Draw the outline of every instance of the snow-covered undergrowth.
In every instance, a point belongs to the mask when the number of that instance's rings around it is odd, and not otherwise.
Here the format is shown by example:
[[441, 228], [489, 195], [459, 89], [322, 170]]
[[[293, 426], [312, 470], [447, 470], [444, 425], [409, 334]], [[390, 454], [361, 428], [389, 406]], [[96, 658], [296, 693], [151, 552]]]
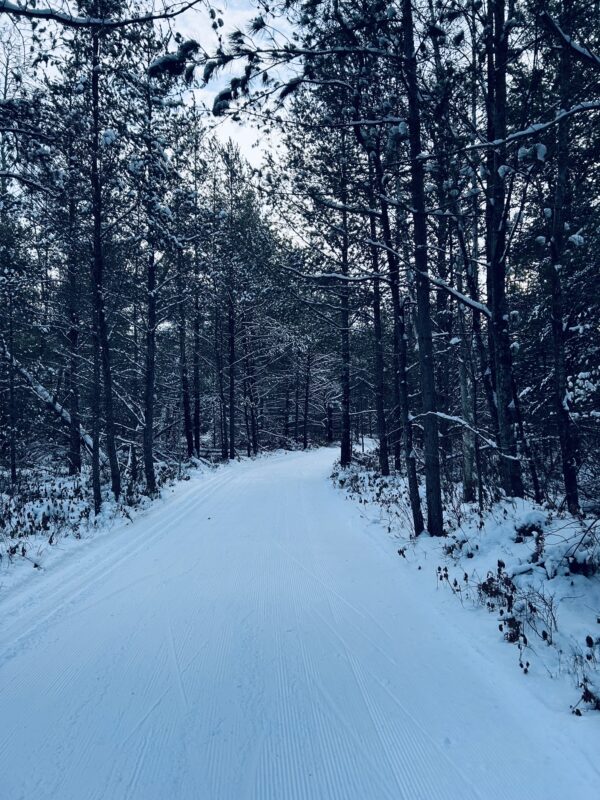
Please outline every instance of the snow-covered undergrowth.
[[549, 678], [570, 680], [574, 687], [572, 711], [576, 714], [587, 708], [600, 710], [600, 518], [590, 516], [582, 519], [521, 499], [501, 500], [481, 512], [476, 504], [448, 502], [445, 513], [446, 538], [435, 538], [424, 535], [413, 538], [407, 488], [401, 476], [382, 477], [375, 469], [376, 463], [372, 454], [367, 454], [346, 470], [336, 467], [332, 476], [334, 483], [363, 508], [368, 517], [379, 520], [398, 541], [398, 555], [434, 574], [439, 586], [453, 593], [461, 603], [479, 606], [491, 613], [490, 622], [498, 626], [498, 636], [517, 648], [518, 664], [524, 674], [546, 672]]
[[[11, 586], [32, 570], [46, 569], [67, 550], [76, 545], [79, 540], [88, 540], [129, 522], [152, 505], [153, 500], [144, 493], [140, 485], [129, 482], [119, 502], [115, 501], [108, 485], [103, 484], [103, 502], [100, 514], [94, 515], [90, 475], [85, 469], [80, 476], [52, 475], [51, 470], [39, 469], [21, 473], [18, 493], [0, 492], [0, 596]], [[156, 467], [157, 481], [162, 492], [189, 477], [189, 469], [211, 469], [207, 461], [194, 460], [185, 467], [158, 463]]]

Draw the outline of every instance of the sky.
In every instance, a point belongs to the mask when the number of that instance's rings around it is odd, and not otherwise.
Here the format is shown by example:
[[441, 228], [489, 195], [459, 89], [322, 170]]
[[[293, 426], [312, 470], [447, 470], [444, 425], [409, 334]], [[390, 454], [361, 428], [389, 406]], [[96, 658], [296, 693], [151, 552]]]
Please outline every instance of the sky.
[[[208, 113], [206, 119], [207, 124], [221, 141], [233, 140], [239, 147], [242, 154], [253, 166], [260, 166], [263, 160], [266, 141], [264, 133], [251, 126], [235, 122], [226, 116], [217, 118]], [[170, 24], [173, 31], [178, 32], [185, 38], [197, 40], [208, 53], [213, 52], [218, 44], [217, 36], [212, 27], [212, 21], [209, 15], [207, 5], [200, 3], [197, 7], [189, 10], [172, 20]], [[258, 15], [258, 10], [253, 0], [226, 0], [217, 4], [210, 3], [225, 24], [219, 31], [225, 41], [229, 33], [238, 28], [244, 29], [252, 18]], [[225, 87], [232, 76], [240, 66], [235, 64], [230, 71], [225, 70], [212, 79], [208, 86], [195, 89], [196, 98], [211, 110], [215, 95]], [[48, 0], [42, 4], [57, 10], [74, 13], [75, 5], [74, 0]], [[12, 26], [12, 21], [0, 18], [0, 34], [5, 26]], [[161, 2], [165, 5], [173, 5], [173, 0], [157, 0], [156, 8], [160, 8]], [[22, 30], [27, 30], [27, 26], [22, 26]]]
[[[254, 166], [260, 166], [264, 152], [264, 137], [255, 128], [235, 122], [227, 117], [216, 118], [212, 117], [208, 120], [210, 126], [214, 128], [215, 135], [222, 141], [233, 140], [239, 147], [242, 154]], [[175, 21], [173, 28], [187, 38], [195, 39], [209, 52], [213, 51], [217, 44], [217, 37], [211, 26], [212, 21], [205, 7], [201, 6], [185, 13]], [[237, 28], [245, 28], [249, 21], [257, 15], [257, 9], [251, 0], [228, 0], [214, 7], [216, 11], [220, 11], [224, 24], [221, 33], [225, 40], [228, 33]], [[208, 86], [196, 90], [196, 97], [212, 109], [214, 97], [226, 84], [231, 77], [225, 72], [210, 82]]]

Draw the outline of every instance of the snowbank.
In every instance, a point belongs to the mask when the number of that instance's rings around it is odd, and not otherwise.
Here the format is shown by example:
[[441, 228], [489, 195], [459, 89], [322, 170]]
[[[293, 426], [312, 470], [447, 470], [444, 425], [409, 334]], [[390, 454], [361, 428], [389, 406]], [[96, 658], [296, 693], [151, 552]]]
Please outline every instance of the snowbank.
[[350, 498], [361, 505], [366, 516], [381, 523], [398, 542], [398, 554], [409, 564], [434, 572], [439, 586], [447, 588], [463, 604], [487, 609], [498, 628], [498, 636], [517, 647], [519, 668], [527, 675], [533, 673], [544, 678], [543, 691], [551, 691], [549, 680], [568, 683], [571, 689], [573, 713], [580, 714], [585, 707], [600, 710], [600, 548], [598, 540], [600, 521], [597, 517], [579, 519], [523, 499], [506, 499], [481, 512], [476, 504], [465, 504], [457, 500], [446, 504], [445, 525], [449, 535], [442, 540], [424, 535], [412, 538], [406, 482], [400, 476], [381, 477], [373, 468], [373, 461], [367, 457], [346, 470], [334, 469], [333, 480]]

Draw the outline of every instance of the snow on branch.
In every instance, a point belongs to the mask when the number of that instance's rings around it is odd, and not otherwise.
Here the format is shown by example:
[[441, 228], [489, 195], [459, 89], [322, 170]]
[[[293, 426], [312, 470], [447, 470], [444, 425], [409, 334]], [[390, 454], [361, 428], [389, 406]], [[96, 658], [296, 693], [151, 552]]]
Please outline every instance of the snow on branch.
[[483, 314], [486, 318], [491, 319], [491, 313], [489, 308], [482, 303], [471, 298], [452, 287], [440, 278], [437, 278], [428, 273], [415, 270], [417, 274], [426, 279], [431, 283], [447, 292], [460, 302]]
[[[423, 272], [415, 269], [414, 271], [432, 284], [448, 293], [461, 303], [482, 314], [488, 319], [491, 319], [491, 311], [486, 305], [464, 294], [448, 284], [443, 280], [433, 276], [429, 273]], [[390, 252], [403, 261], [402, 254], [397, 250], [389, 246], [368, 238], [364, 240], [366, 244], [377, 247]]]
[[7, 134], [16, 134], [24, 136], [28, 136], [50, 142], [53, 141], [52, 138], [46, 135], [39, 131], [26, 129], [12, 126], [0, 126], [0, 133]]
[[[0, 339], [0, 354], [18, 373], [25, 381], [33, 393], [54, 412], [65, 425], [70, 426], [72, 421], [69, 411], [40, 383], [35, 378], [14, 356], [8, 349], [4, 341]], [[91, 436], [79, 424], [79, 435], [83, 444], [91, 454], [93, 446], [93, 441]], [[103, 462], [107, 461], [107, 456], [100, 449], [100, 460]]]
[[390, 282], [386, 278], [378, 273], [371, 273], [360, 276], [349, 276], [338, 272], [320, 273], [305, 273], [300, 270], [287, 266], [282, 266], [283, 270], [290, 272], [306, 280], [317, 280], [332, 279], [350, 283], [360, 283], [377, 279], [384, 282]]
[[540, 20], [546, 29], [561, 39], [563, 43], [571, 52], [575, 57], [584, 62], [592, 65], [600, 69], [600, 58], [593, 53], [586, 47], [577, 43], [567, 34], [562, 29], [554, 19], [544, 10], [540, 15]]
[[521, 461], [518, 457], [501, 452], [497, 444], [492, 440], [485, 436], [461, 417], [437, 411], [428, 411], [411, 418], [411, 422], [429, 415], [433, 415], [440, 419], [448, 421], [464, 427], [478, 437], [489, 447], [497, 452], [499, 456], [506, 459], [516, 461]]
[[17, 173], [5, 171], [0, 171], [0, 178], [12, 180], [15, 180], [32, 189], [50, 194], [54, 194], [52, 190], [38, 182]]
[[315, 201], [323, 206], [332, 210], [336, 210], [351, 213], [381, 217], [381, 213], [375, 209], [369, 208], [362, 206], [351, 205], [339, 202], [320, 196], [314, 196]]
[[600, 99], [584, 102], [567, 109], [563, 109], [558, 112], [553, 119], [546, 122], [532, 124], [526, 128], [512, 133], [504, 139], [499, 139], [470, 145], [462, 148], [462, 152], [466, 152], [498, 147], [504, 145], [508, 145], [527, 137], [538, 134], [550, 128], [565, 119], [577, 114], [589, 111], [600, 110]]
[[10, 0], [0, 0], [0, 14], [4, 13], [12, 16], [30, 19], [53, 21], [68, 27], [79, 28], [108, 28], [113, 29], [157, 20], [173, 18], [199, 4], [202, 0], [193, 0], [164, 7], [163, 11], [120, 19], [108, 18], [98, 18], [90, 16], [81, 16], [56, 10], [50, 7], [38, 8], [31, 5], [15, 3]]

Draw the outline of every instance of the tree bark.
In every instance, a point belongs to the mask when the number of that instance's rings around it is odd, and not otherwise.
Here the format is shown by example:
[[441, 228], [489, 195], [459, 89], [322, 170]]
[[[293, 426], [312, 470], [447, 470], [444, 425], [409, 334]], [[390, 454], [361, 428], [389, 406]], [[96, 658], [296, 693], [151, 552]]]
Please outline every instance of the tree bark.
[[440, 474], [438, 430], [436, 407], [432, 334], [428, 275], [427, 222], [425, 213], [424, 168], [420, 155], [422, 151], [421, 138], [420, 100], [417, 77], [413, 27], [412, 0], [403, 0], [402, 11], [404, 34], [404, 67], [407, 90], [409, 142], [411, 179], [410, 186], [412, 205], [414, 250], [414, 260], [416, 271], [417, 329], [421, 383], [421, 392], [424, 420], [424, 453], [427, 507], [427, 527], [430, 534], [436, 536], [444, 535]]
[[[371, 255], [373, 274], [373, 297], [372, 301], [374, 344], [374, 368], [375, 388], [374, 395], [379, 445], [379, 466], [382, 475], [387, 477], [390, 473], [388, 447], [387, 423], [385, 411], [385, 367], [381, 305], [381, 295], [378, 247], [374, 244], [377, 240], [377, 231], [375, 214], [371, 212], [369, 216], [370, 228], [370, 236], [373, 243], [371, 247]], [[374, 208], [373, 174], [372, 165], [369, 161], [369, 202], [370, 208]]]
[[[92, 287], [92, 297], [94, 309], [95, 340], [102, 371], [106, 437], [106, 444], [111, 476], [111, 486], [114, 497], [118, 500], [121, 492], [121, 481], [116, 446], [116, 437], [113, 404], [112, 374], [110, 356], [110, 349], [105, 310], [104, 291], [104, 257], [102, 237], [103, 213], [103, 205], [102, 190], [99, 167], [100, 135], [100, 32], [94, 28], [92, 32], [92, 69], [91, 80], [92, 114], [91, 179], [93, 230]], [[95, 0], [95, 13], [99, 11], [99, 3]], [[96, 383], [94, 391], [99, 392], [100, 387]]]
[[146, 349], [145, 381], [144, 388], [144, 421], [143, 444], [143, 455], [146, 490], [149, 495], [154, 495], [157, 489], [154, 465], [154, 404], [155, 382], [156, 342], [156, 265], [153, 247], [149, 247], [147, 270], [146, 300], [147, 306]]
[[[576, 515], [580, 510], [577, 475], [577, 441], [570, 411], [570, 398], [567, 385], [567, 375], [565, 351], [564, 302], [560, 273], [564, 251], [565, 208], [567, 201], [569, 178], [569, 138], [570, 120], [564, 119], [557, 124], [557, 135], [556, 178], [555, 182], [550, 247], [550, 260], [546, 264], [544, 275], [550, 302], [554, 376], [554, 402], [559, 438], [566, 503], [569, 511]], [[567, 108], [571, 97], [571, 74], [570, 53], [564, 44], [560, 49], [558, 78], [561, 108]], [[563, 0], [561, 28], [568, 32], [570, 25], [571, 0]]]
[[287, 446], [289, 435], [289, 425], [290, 403], [290, 390], [289, 385], [286, 385], [285, 394], [284, 404], [283, 421], [283, 432], [284, 446]]
[[[520, 465], [516, 452], [515, 421], [514, 416], [512, 362], [508, 325], [508, 309], [506, 297], [506, 230], [507, 222], [504, 180], [499, 173], [499, 169], [506, 161], [506, 145], [488, 150], [487, 163], [486, 223], [486, 244], [488, 299], [491, 313], [490, 334], [498, 427], [500, 458], [500, 472], [502, 487], [507, 495], [522, 497], [524, 492]], [[508, 31], [505, 25], [505, 0], [490, 0], [488, 7], [487, 60], [487, 94], [488, 136], [490, 140], [506, 139], [506, 76], [508, 53]]]
[[181, 398], [183, 414], [184, 432], [188, 459], [194, 454], [194, 434], [192, 420], [190, 386], [187, 359], [187, 334], [186, 314], [183, 279], [183, 269], [184, 257], [180, 247], [178, 250], [178, 312], [179, 366], [181, 385]]
[[[458, 304], [458, 326], [460, 338], [460, 351], [458, 367], [462, 418], [474, 429], [475, 423], [473, 409], [473, 387], [471, 377], [471, 367], [473, 359], [472, 334], [467, 325], [465, 309], [462, 304]], [[475, 434], [465, 426], [462, 432], [462, 462], [463, 502], [470, 503], [475, 500], [475, 477], [474, 473], [475, 461]], [[457, 282], [459, 291], [463, 290], [461, 271], [459, 269]], [[464, 264], [466, 270], [469, 264]]]
[[[348, 466], [352, 460], [351, 428], [350, 417], [350, 312], [349, 308], [350, 292], [349, 281], [342, 279], [342, 284], [340, 288], [341, 382], [341, 435], [340, 462], [342, 467]], [[349, 265], [348, 254], [349, 248], [347, 202], [347, 182], [346, 167], [347, 159], [345, 134], [342, 133], [341, 185], [342, 217], [341, 272], [345, 279], [349, 274]]]
[[[11, 357], [8, 364], [9, 378], [9, 424], [10, 428], [9, 437], [10, 484], [11, 486], [11, 491], [15, 491], [17, 480], [16, 436], [16, 403], [15, 380], [15, 366], [13, 358]], [[14, 319], [12, 290], [10, 290], [8, 300], [9, 310], [9, 352], [12, 353], [14, 348]]]
[[[76, 211], [76, 204], [72, 191], [70, 191], [68, 201], [68, 245], [67, 278], [68, 306], [67, 310], [69, 322], [67, 337], [69, 345], [69, 357], [67, 383], [68, 389], [70, 418], [68, 467], [70, 476], [81, 472], [81, 445], [80, 441], [79, 396], [78, 368], [79, 358], [78, 350], [79, 344], [78, 282], [77, 277], [78, 273], [75, 237]], [[69, 154], [70, 173], [74, 169], [71, 152]]]
[[310, 347], [307, 350], [304, 395], [303, 422], [303, 449], [307, 450], [308, 444], [308, 427], [309, 411], [310, 389], [311, 374], [312, 354]]
[[194, 307], [193, 330], [193, 400], [194, 404], [193, 411], [193, 433], [195, 453], [198, 457], [200, 454], [200, 318], [198, 260], [198, 256], [195, 252], [194, 261]]
[[[398, 255], [393, 245], [389, 214], [389, 207], [385, 197], [383, 181], [383, 171], [379, 151], [373, 154], [378, 193], [380, 195], [381, 227], [388, 263], [392, 301], [393, 321], [394, 395], [396, 402], [396, 415], [397, 427], [401, 428], [409, 491], [409, 495], [415, 535], [420, 534], [424, 529], [416, 466], [416, 455], [414, 450], [412, 424], [410, 419], [407, 368], [407, 348], [404, 304], [400, 296]], [[396, 470], [400, 466], [396, 460]]]
[[[229, 362], [228, 366], [229, 382], [229, 459], [235, 458], [235, 438], [236, 434], [235, 417], [235, 375], [236, 369], [235, 360], [236, 356], [235, 345], [235, 312], [233, 298], [230, 296], [228, 304], [228, 326], [229, 348]], [[232, 287], [230, 287], [230, 292], [232, 291]]]
[[227, 431], [227, 405], [225, 396], [224, 375], [224, 363], [222, 348], [223, 341], [221, 319], [218, 309], [215, 313], [215, 360], [217, 371], [217, 386], [219, 397], [219, 412], [220, 424], [221, 456], [224, 461], [229, 458], [228, 429]]

